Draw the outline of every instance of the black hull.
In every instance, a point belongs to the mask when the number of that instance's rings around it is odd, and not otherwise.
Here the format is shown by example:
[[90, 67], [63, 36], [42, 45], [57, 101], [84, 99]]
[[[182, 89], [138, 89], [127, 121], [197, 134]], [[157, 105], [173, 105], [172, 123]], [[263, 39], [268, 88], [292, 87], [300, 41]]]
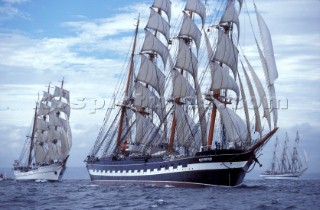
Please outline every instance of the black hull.
[[244, 151], [218, 151], [220, 152], [214, 151], [199, 153], [194, 157], [183, 158], [172, 160], [164, 160], [161, 158], [143, 157], [137, 158], [129, 157], [119, 160], [109, 157], [104, 157], [99, 160], [87, 161], [87, 167], [91, 180], [96, 182], [117, 183], [122, 182], [145, 183], [153, 183], [179, 185], [197, 185], [210, 186], [215, 185], [232, 186], [236, 186], [241, 184], [250, 166], [255, 159], [255, 155], [253, 151], [246, 152]]

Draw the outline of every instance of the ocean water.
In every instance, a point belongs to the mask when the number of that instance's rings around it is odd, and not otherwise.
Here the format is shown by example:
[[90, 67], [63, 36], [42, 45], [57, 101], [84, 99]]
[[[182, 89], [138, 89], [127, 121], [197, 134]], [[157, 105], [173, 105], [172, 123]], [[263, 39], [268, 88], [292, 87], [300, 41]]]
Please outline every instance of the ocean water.
[[148, 184], [141, 185], [129, 184], [114, 185], [96, 184], [86, 178], [82, 179], [73, 179], [77, 177], [87, 176], [79, 173], [75, 176], [71, 177], [70, 172], [62, 182], [58, 182], [54, 183], [48, 182], [41, 183], [37, 182], [17, 182], [13, 180], [8, 180], [0, 182], [0, 209], [11, 209], [16, 210], [23, 209], [57, 209], [61, 210], [66, 209], [140, 209], [190, 209], [194, 210], [199, 209], [285, 209], [320, 209], [320, 179], [307, 180], [279, 180], [245, 179], [243, 185], [236, 187], [203, 187], [199, 188], [183, 187], [174, 187], [169, 185], [159, 186]]

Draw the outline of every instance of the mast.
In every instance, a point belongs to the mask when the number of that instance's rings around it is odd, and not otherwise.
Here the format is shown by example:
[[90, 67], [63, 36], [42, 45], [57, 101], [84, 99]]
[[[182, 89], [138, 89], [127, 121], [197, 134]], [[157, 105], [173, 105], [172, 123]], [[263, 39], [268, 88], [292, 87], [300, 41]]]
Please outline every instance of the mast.
[[34, 120], [32, 132], [30, 143], [30, 148], [28, 162], [28, 166], [30, 166], [32, 161], [32, 153], [34, 141], [35, 134], [36, 130], [37, 114], [37, 108], [38, 104], [36, 102], [36, 106], [34, 116]]
[[116, 146], [117, 148], [120, 144], [120, 141], [122, 133], [123, 126], [123, 122], [124, 114], [126, 110], [126, 105], [128, 98], [128, 92], [131, 80], [131, 76], [133, 72], [134, 64], [134, 55], [136, 44], [138, 31], [140, 19], [140, 13], [139, 16], [137, 20], [137, 26], [136, 24], [135, 34], [132, 51], [131, 55], [130, 64], [128, 75], [125, 92], [125, 99], [122, 104], [121, 107], [121, 112], [120, 117], [119, 128], [117, 137]]

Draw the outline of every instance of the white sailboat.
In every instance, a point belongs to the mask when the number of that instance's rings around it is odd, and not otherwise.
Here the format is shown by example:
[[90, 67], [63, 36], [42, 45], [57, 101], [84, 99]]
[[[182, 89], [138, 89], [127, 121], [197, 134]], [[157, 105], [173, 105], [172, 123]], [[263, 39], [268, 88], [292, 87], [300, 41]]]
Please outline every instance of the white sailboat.
[[72, 136], [69, 123], [70, 111], [70, 99], [69, 91], [63, 88], [64, 81], [61, 82], [61, 87], [56, 86], [54, 92], [50, 94], [50, 83], [47, 92], [44, 91], [42, 99], [38, 102], [36, 104], [31, 131], [31, 135], [27, 137], [25, 144], [18, 160], [15, 160], [13, 171], [16, 181], [23, 181], [33, 180], [44, 181], [59, 181], [62, 179], [66, 166], [72, 144]]
[[262, 177], [265, 179], [296, 179], [300, 177], [308, 168], [307, 159], [306, 153], [304, 151], [304, 156], [300, 155], [298, 145], [300, 141], [299, 133], [297, 131], [294, 145], [291, 151], [290, 151], [288, 134], [286, 134], [286, 138], [283, 147], [281, 155], [279, 152], [280, 145], [277, 137], [275, 147], [271, 164], [270, 168], [260, 175]]

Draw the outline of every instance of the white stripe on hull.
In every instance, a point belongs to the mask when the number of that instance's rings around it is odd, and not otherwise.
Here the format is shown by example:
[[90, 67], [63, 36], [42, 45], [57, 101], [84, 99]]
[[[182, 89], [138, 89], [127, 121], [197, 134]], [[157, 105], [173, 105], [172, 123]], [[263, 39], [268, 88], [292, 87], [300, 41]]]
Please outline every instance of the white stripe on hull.
[[61, 181], [62, 177], [62, 174], [59, 174], [62, 172], [63, 174], [63, 166], [60, 164], [54, 164], [52, 165], [46, 166], [42, 166], [38, 168], [32, 169], [26, 172], [18, 170], [14, 170], [14, 175], [16, 180], [19, 181], [39, 180], [57, 181]]
[[[121, 177], [126, 176], [130, 177], [139, 176], [147, 176], [165, 174], [184, 172], [193, 171], [214, 170], [233, 169], [240, 168], [244, 168], [247, 163], [247, 161], [243, 161], [239, 162], [227, 162], [221, 163], [223, 162], [213, 163], [200, 163], [188, 164], [187, 167], [182, 167], [181, 165], [176, 168], [173, 168], [172, 166], [167, 169], [163, 167], [160, 170], [156, 169], [153, 170], [147, 169], [147, 171], [141, 170], [125, 170], [121, 171], [121, 170], [117, 171], [113, 170], [97, 170], [89, 169], [88, 171], [90, 175], [97, 176], [104, 176]], [[107, 167], [109, 166], [104, 166]]]

